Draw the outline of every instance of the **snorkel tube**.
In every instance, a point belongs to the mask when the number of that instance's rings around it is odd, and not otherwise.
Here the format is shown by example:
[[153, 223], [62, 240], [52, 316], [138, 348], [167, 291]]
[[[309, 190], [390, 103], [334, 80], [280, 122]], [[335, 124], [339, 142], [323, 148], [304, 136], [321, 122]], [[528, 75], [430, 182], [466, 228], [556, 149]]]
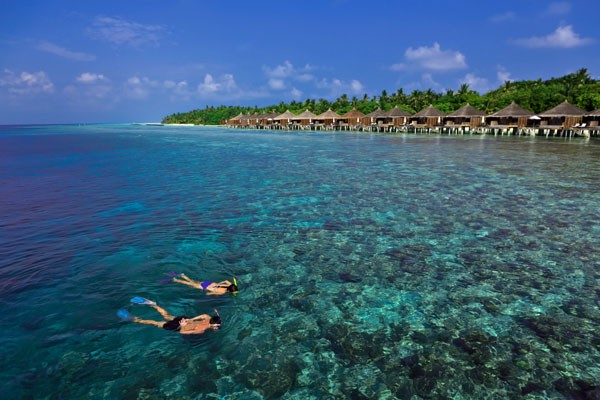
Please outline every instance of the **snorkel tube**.
[[239, 291], [239, 288], [237, 282], [237, 280], [235, 276], [232, 277], [233, 283], [234, 287], [235, 285], [236, 290], [231, 292], [234, 296], [238, 296], [237, 295]]
[[[211, 324], [211, 327], [214, 329], [220, 329], [220, 328], [222, 325], [222, 320], [220, 315], [217, 309], [215, 307], [214, 312], [216, 313], [216, 317], [218, 317], [219, 323], [217, 324]], [[212, 322], [212, 318], [216, 318], [214, 317], [212, 317], [211, 320]]]

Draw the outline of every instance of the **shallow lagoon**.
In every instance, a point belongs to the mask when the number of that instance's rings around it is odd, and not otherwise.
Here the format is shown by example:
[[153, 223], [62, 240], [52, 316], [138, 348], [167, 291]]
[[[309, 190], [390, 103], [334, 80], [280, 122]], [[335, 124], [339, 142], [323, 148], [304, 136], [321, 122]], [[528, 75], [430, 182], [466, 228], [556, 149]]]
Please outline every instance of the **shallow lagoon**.
[[[301, 399], [342, 398], [591, 398], [600, 394], [600, 251], [600, 142], [592, 140], [525, 137], [267, 133], [214, 128], [119, 126], [12, 127], [0, 130], [0, 299], [5, 316], [0, 323], [0, 390], [4, 398], [195, 398]], [[140, 317], [157, 318], [151, 309], [127, 304], [134, 294], [150, 298], [177, 314], [196, 315], [218, 308], [225, 321], [222, 330], [191, 338], [151, 327], [119, 321], [115, 310], [124, 307]], [[193, 278], [217, 280], [238, 276], [240, 295], [211, 297], [181, 285], [160, 283], [167, 271], [184, 272]]]

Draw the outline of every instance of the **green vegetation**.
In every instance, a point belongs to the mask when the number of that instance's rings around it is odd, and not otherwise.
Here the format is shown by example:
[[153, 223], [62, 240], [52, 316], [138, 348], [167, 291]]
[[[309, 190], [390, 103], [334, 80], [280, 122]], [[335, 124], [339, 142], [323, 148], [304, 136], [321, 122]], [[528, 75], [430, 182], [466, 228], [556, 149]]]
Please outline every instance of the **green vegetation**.
[[431, 89], [423, 91], [415, 90], [406, 95], [401, 88], [389, 95], [384, 89], [380, 95], [369, 98], [366, 94], [361, 98], [353, 97], [349, 99], [345, 93], [332, 102], [322, 99], [307, 99], [302, 102], [293, 101], [265, 107], [250, 107], [230, 106], [208, 107], [202, 110], [194, 110], [189, 112], [172, 114], [163, 119], [162, 123], [176, 123], [216, 125], [240, 113], [264, 113], [273, 112], [282, 113], [288, 110], [297, 114], [307, 109], [319, 114], [330, 109], [342, 114], [354, 108], [366, 114], [378, 109], [388, 110], [396, 106], [411, 113], [416, 113], [431, 103], [445, 113], [453, 112], [467, 103], [487, 113], [498, 111], [514, 101], [521, 106], [537, 113], [550, 109], [566, 99], [572, 104], [589, 111], [600, 108], [600, 81], [592, 79], [587, 69], [582, 69], [572, 74], [547, 80], [507, 81], [497, 89], [481, 95], [464, 84], [456, 91], [449, 89], [444, 93], [437, 93]]

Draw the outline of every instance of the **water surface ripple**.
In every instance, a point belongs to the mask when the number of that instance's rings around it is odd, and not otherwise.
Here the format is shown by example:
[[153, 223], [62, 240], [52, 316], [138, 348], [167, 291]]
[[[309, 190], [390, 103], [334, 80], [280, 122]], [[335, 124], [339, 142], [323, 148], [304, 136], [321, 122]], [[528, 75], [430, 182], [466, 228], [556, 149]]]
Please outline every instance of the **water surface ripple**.
[[[594, 398], [600, 395], [600, 141], [530, 137], [377, 135], [341, 133], [263, 133], [196, 127], [97, 126], [6, 127], [0, 131], [0, 302], [5, 317], [0, 322], [0, 391], [4, 399], [41, 398], [55, 399], [222, 398], [267, 399], [375, 398], [472, 399], [525, 398]], [[191, 338], [147, 326], [119, 321], [114, 312], [121, 307], [146, 318], [158, 318], [151, 309], [127, 303], [134, 294], [151, 298], [178, 315], [197, 315], [218, 308], [224, 319], [223, 330]], [[184, 272], [195, 279], [219, 280], [237, 276], [242, 291], [236, 297], [210, 297], [183, 285], [161, 283], [168, 271]]]

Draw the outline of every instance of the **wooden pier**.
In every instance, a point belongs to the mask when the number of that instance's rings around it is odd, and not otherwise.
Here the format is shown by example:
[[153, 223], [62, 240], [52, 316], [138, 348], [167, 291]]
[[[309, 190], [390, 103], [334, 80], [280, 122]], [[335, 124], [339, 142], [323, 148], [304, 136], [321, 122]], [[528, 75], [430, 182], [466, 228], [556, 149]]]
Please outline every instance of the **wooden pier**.
[[341, 116], [331, 110], [316, 116], [308, 110], [298, 115], [293, 114], [289, 110], [281, 114], [277, 113], [238, 115], [222, 123], [226, 126], [241, 129], [304, 131], [335, 131], [426, 134], [469, 135], [519, 136], [570, 137], [600, 137], [600, 109], [588, 113], [566, 102], [537, 115], [513, 103], [489, 116], [467, 104], [454, 112], [447, 115], [431, 105], [413, 115], [395, 107], [388, 112], [378, 109], [366, 115], [354, 109]]

